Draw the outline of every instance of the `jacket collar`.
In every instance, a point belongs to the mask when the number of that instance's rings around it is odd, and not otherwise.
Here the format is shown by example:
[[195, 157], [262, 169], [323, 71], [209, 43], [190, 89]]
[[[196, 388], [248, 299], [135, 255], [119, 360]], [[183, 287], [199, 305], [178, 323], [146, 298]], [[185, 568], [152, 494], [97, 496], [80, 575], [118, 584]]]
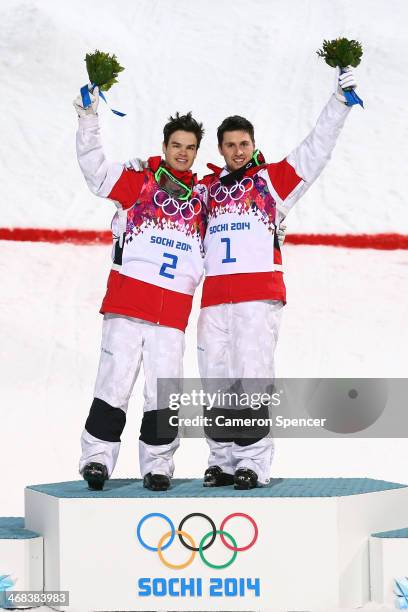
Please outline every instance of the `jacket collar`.
[[242, 168], [231, 173], [226, 166], [220, 167], [212, 163], [208, 163], [207, 166], [212, 172], [216, 176], [221, 179], [225, 177], [225, 181], [232, 184], [236, 180], [240, 180], [244, 176], [251, 176], [257, 173], [259, 169], [265, 167], [266, 163], [259, 165], [251, 165], [248, 167], [249, 163]]

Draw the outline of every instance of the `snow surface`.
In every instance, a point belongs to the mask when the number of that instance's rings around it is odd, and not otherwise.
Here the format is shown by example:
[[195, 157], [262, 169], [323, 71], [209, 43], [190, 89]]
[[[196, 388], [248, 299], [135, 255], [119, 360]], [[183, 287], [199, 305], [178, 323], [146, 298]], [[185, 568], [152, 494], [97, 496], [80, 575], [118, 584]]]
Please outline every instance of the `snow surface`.
[[[129, 114], [120, 120], [100, 104], [104, 143], [109, 158], [125, 160], [137, 155], [144, 157], [160, 152], [163, 125], [170, 113], [191, 111], [205, 123], [206, 133], [195, 169], [203, 174], [206, 161], [222, 163], [215, 146], [215, 130], [225, 115], [241, 114], [254, 121], [258, 145], [270, 161], [281, 159], [308, 134], [333, 88], [333, 71], [314, 55], [324, 39], [343, 35], [363, 41], [364, 55], [356, 76], [367, 109], [353, 108], [328, 167], [287, 219], [290, 232], [370, 233], [394, 231], [408, 234], [407, 198], [405, 194], [408, 129], [406, 103], [408, 90], [407, 41], [408, 3], [404, 0], [295, 0], [285, 3], [278, 0], [205, 0], [72, 1], [66, 3], [43, 0], [1, 0], [0, 63], [3, 111], [0, 115], [0, 165], [2, 169], [2, 199], [0, 227], [31, 227], [108, 229], [114, 206], [95, 198], [88, 191], [76, 163], [74, 137], [77, 119], [71, 102], [87, 79], [83, 57], [96, 48], [116, 53], [125, 70], [107, 97], [111, 105]], [[101, 318], [98, 313], [110, 264], [110, 247], [0, 242], [0, 292], [1, 460], [0, 515], [23, 515], [23, 487], [28, 484], [76, 479], [79, 438], [91, 400], [99, 353]], [[408, 251], [386, 252], [286, 245], [284, 249], [289, 302], [285, 310], [277, 354], [278, 376], [406, 377], [408, 360], [407, 301]], [[405, 439], [278, 440], [273, 476], [365, 476], [407, 482], [408, 446]], [[140, 376], [132, 400], [115, 477], [139, 477], [137, 453], [143, 382]], [[202, 440], [184, 440], [176, 456], [176, 476], [201, 476], [208, 452]], [[196, 296], [187, 336], [185, 375], [198, 376], [194, 340], [200, 295]], [[368, 604], [367, 610], [387, 609]]]

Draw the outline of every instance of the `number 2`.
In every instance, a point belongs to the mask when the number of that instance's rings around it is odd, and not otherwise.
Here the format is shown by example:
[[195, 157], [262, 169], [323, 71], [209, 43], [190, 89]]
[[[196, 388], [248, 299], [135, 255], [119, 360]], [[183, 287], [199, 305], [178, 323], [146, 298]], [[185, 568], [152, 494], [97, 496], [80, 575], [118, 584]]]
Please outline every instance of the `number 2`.
[[166, 262], [162, 264], [159, 274], [165, 277], [173, 279], [175, 278], [174, 274], [167, 272], [166, 273], [166, 268], [170, 269], [175, 270], [178, 262], [178, 257], [175, 255], [167, 253], [163, 253], [163, 257], [166, 257], [170, 259], [171, 263]]

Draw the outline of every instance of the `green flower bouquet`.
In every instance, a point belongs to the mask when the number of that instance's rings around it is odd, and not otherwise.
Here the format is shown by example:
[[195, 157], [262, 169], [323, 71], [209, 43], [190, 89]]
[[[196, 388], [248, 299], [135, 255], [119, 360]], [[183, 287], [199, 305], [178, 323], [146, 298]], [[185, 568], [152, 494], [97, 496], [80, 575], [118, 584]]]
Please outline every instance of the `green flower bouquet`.
[[[89, 79], [92, 91], [95, 86], [98, 86], [101, 98], [106, 102], [106, 99], [103, 92], [109, 90], [113, 84], [118, 82], [117, 77], [120, 72], [125, 69], [119, 63], [115, 54], [111, 55], [96, 49], [94, 53], [86, 54], [85, 60]], [[87, 85], [81, 88], [81, 92], [84, 108], [90, 106], [91, 102], [89, 94], [89, 87]], [[117, 110], [111, 109], [113, 113], [122, 116], [126, 115]]]
[[[316, 51], [317, 55], [323, 58], [330, 67], [339, 67], [341, 73], [348, 66], [357, 67], [360, 63], [363, 52], [361, 43], [355, 40], [350, 40], [346, 38], [338, 38], [330, 41], [324, 40], [322, 48]], [[356, 104], [363, 106], [363, 102], [355, 92], [353, 88], [345, 88], [344, 93], [346, 100], [346, 104], [350, 106]]]

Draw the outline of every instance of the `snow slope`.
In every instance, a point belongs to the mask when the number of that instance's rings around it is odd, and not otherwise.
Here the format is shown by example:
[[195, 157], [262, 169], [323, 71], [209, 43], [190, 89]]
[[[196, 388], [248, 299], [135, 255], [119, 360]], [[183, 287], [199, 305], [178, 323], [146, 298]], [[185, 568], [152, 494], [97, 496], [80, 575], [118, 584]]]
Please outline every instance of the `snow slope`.
[[136, 155], [144, 157], [160, 151], [163, 124], [171, 112], [192, 110], [205, 124], [206, 132], [196, 169], [203, 174], [206, 161], [221, 162], [215, 146], [215, 129], [227, 114], [241, 114], [251, 119], [256, 127], [257, 143], [270, 161], [281, 159], [307, 135], [332, 90], [334, 71], [314, 54], [324, 39], [343, 35], [363, 41], [364, 57], [358, 72], [360, 94], [367, 109], [354, 108], [341, 136], [331, 164], [289, 218], [289, 229], [294, 232], [408, 232], [405, 174], [408, 140], [406, 104], [408, 80], [406, 23], [408, 19], [408, 4], [403, 0], [331, 0], [294, 0], [284, 3], [279, 0], [208, 0], [204, 2], [184, 0], [121, 0], [113, 4], [110, 0], [62, 3], [49, 0], [1, 0], [0, 69], [4, 110], [0, 115], [0, 157], [3, 201], [0, 226], [107, 228], [113, 209], [90, 195], [77, 167], [74, 150], [76, 118], [71, 102], [87, 79], [84, 61], [85, 53], [97, 48], [116, 53], [125, 70], [107, 97], [112, 106], [128, 113], [122, 120], [103, 107], [100, 112], [107, 155], [112, 159], [126, 160]]

